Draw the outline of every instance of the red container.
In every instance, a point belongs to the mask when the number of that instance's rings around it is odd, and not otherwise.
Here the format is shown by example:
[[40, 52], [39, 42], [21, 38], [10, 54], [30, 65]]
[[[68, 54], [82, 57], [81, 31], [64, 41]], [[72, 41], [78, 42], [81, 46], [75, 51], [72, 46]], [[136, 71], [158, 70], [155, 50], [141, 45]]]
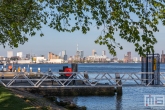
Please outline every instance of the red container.
[[69, 72], [64, 74], [66, 75], [64, 76], [70, 77], [71, 75], [70, 71], [71, 72], [72, 72], [72, 68], [66, 68], [65, 67], [64, 72]]

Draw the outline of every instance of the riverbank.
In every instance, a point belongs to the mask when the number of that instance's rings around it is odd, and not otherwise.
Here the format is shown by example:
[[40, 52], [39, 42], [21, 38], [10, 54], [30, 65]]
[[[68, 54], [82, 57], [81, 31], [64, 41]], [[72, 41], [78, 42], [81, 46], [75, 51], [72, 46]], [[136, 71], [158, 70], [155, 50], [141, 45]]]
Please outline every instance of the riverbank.
[[66, 110], [66, 109], [60, 106], [59, 106], [52, 102], [48, 100], [41, 96], [27, 92], [28, 91], [24, 91], [17, 89], [13, 89], [11, 88], [7, 89], [4, 87], [0, 86], [0, 110]]

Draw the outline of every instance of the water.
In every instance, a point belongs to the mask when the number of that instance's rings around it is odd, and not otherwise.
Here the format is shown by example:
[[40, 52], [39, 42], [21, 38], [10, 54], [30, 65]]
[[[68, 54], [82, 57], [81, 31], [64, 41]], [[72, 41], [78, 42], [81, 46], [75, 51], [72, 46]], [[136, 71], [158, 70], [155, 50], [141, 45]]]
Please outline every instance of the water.
[[[157, 110], [158, 109], [165, 110], [165, 106], [159, 107], [152, 107], [154, 108], [144, 106], [144, 95], [150, 95], [148, 94], [157, 95], [165, 95], [165, 87], [123, 87], [123, 95], [121, 96], [116, 96], [118, 95], [112, 96], [87, 96], [89, 97], [82, 96], [74, 97], [74, 101], [77, 105], [82, 106], [86, 106], [87, 108], [87, 110], [146, 110], [153, 109]], [[136, 72], [140, 72], [141, 70], [141, 64], [139, 63], [129, 63], [125, 64], [115, 63], [112, 63], [108, 64], [79, 64], [78, 67], [79, 72], [85, 71], [92, 72]], [[58, 72], [59, 69], [62, 69], [63, 65], [64, 66], [72, 67], [71, 66], [70, 64], [30, 64], [32, 65], [28, 65], [33, 68], [33, 71], [37, 71], [39, 67], [41, 70], [41, 72], [47, 72], [49, 67], [54, 72]], [[165, 64], [161, 64], [160, 66], [160, 70], [161, 72], [165, 72]], [[18, 65], [13, 65], [17, 67], [19, 66], [28, 68], [27, 64], [25, 65], [20, 65], [16, 64]]]

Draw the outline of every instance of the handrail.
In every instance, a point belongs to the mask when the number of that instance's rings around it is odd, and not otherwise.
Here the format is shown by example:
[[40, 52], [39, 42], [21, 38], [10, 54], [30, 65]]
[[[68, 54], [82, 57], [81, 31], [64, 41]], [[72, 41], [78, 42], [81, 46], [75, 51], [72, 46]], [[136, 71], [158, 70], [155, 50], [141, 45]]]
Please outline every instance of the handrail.
[[[121, 86], [165, 86], [165, 72], [160, 72], [160, 84], [158, 85], [152, 85], [152, 83], [157, 81], [156, 76], [152, 78], [153, 77], [145, 78], [141, 78], [141, 75], [144, 74], [152, 75], [155, 73], [153, 72], [123, 72], [117, 73], [121, 75], [120, 76], [119, 78], [114, 75], [116, 74], [115, 72], [111, 73], [107, 72], [89, 72], [87, 73], [88, 77], [86, 76], [85, 76], [84, 72], [70, 72], [68, 73], [71, 73], [71, 76], [67, 77], [63, 75], [67, 73], [69, 72], [67, 72], [0, 72], [0, 84], [1, 84], [6, 87], [18, 87], [24, 88], [29, 87], [33, 88], [34, 87], [109, 87], [114, 86], [112, 87]], [[119, 82], [121, 81], [122, 83]]]

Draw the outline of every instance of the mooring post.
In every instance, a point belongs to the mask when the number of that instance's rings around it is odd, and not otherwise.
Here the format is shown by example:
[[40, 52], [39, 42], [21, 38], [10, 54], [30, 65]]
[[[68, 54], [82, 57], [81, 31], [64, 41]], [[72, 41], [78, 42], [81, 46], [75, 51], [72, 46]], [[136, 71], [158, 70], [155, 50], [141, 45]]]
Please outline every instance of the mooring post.
[[[71, 64], [72, 72], [78, 72], [78, 64], [77, 63], [73, 63]], [[74, 81], [73, 79], [73, 86], [76, 82], [75, 79]]]
[[118, 95], [122, 95], [122, 83], [120, 78], [120, 74], [119, 73], [115, 73], [116, 81], [116, 86], [117, 84], [116, 91]]
[[38, 73], [40, 73], [40, 68], [38, 68]]
[[32, 67], [30, 67], [30, 74], [32, 71]]

